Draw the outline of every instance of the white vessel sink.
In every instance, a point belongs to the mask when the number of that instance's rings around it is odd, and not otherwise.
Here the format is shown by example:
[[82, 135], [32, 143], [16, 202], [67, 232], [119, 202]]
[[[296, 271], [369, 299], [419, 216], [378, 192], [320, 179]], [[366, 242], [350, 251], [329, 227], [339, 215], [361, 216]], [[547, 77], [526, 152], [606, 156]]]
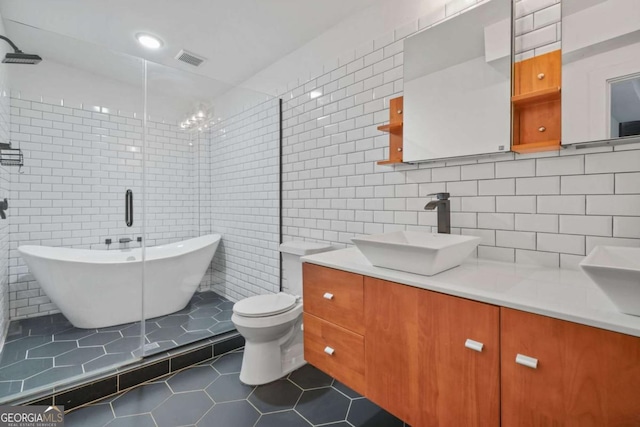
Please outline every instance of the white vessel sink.
[[596, 246], [579, 265], [590, 278], [611, 300], [620, 312], [640, 317], [640, 248], [617, 247], [611, 246]]
[[437, 234], [415, 231], [400, 231], [355, 238], [351, 239], [362, 253], [373, 265], [407, 272], [430, 276], [460, 265], [465, 258], [470, 255], [480, 242], [480, 237], [443, 234]]

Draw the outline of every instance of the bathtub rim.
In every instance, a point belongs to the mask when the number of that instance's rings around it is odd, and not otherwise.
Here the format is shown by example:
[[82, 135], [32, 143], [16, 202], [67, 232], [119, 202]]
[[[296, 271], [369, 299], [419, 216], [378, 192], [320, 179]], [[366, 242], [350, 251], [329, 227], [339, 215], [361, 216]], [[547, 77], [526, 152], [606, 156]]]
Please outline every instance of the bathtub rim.
[[[104, 250], [98, 249], [85, 249], [49, 246], [37, 245], [21, 245], [17, 249], [21, 256], [27, 256], [62, 262], [69, 262], [85, 264], [120, 264], [142, 262], [142, 248]], [[221, 234], [213, 233], [206, 235], [156, 246], [145, 247], [145, 262], [157, 261], [186, 255], [214, 244], [218, 244], [222, 239]], [[194, 245], [179, 252], [170, 252], [171, 248], [186, 243]], [[155, 252], [162, 252], [153, 256]], [[127, 259], [127, 257], [134, 257], [134, 259]]]

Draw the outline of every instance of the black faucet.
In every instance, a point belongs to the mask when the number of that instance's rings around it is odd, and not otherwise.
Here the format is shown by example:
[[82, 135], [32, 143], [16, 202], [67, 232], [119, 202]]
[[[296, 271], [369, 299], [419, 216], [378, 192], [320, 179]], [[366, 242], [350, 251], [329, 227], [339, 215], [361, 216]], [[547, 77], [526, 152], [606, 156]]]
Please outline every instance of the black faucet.
[[424, 208], [426, 210], [433, 210], [437, 208], [437, 213], [438, 233], [450, 234], [450, 199], [449, 201], [450, 193], [433, 193], [426, 196], [436, 196], [437, 200], [433, 200], [428, 203]]

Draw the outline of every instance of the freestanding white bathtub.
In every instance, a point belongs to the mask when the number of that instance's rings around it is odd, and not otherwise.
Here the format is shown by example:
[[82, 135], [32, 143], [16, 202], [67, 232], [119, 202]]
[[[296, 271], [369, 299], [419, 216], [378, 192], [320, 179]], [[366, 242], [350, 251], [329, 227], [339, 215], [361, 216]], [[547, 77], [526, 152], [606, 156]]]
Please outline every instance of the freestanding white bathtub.
[[[49, 297], [74, 326], [80, 328], [99, 328], [139, 321], [142, 317], [143, 281], [142, 250], [138, 248], [127, 250], [93, 250], [37, 246], [20, 246], [18, 250], [35, 278]], [[198, 287], [217, 249], [221, 236], [212, 234], [175, 243], [147, 248], [144, 272], [144, 318], [152, 318], [179, 311], [187, 305]]]

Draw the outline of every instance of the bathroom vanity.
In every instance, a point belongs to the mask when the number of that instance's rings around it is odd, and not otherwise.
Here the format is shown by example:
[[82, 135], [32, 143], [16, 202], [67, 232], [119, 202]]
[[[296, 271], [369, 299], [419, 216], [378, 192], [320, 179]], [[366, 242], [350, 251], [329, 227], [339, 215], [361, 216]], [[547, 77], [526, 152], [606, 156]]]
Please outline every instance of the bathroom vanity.
[[414, 427], [431, 426], [615, 426], [640, 424], [640, 400], [636, 390], [640, 380], [640, 318], [618, 313], [601, 291], [580, 272], [479, 260], [473, 260], [436, 276], [429, 277], [371, 266], [357, 249], [353, 248], [305, 257], [303, 269], [305, 360], [361, 394]]

